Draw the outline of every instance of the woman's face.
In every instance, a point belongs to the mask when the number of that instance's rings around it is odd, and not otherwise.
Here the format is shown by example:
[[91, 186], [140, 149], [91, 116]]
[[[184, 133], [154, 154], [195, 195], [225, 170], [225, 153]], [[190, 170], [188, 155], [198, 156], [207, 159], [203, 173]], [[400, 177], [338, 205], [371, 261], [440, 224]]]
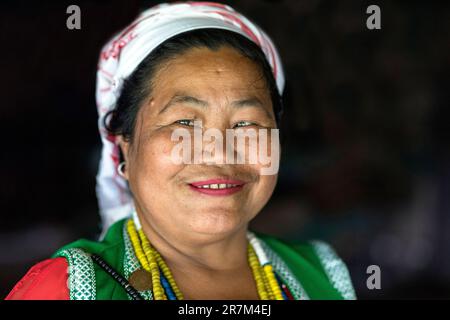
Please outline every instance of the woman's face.
[[[276, 183], [277, 175], [260, 175], [261, 164], [207, 164], [203, 162], [196, 164], [174, 164], [171, 150], [180, 142], [171, 140], [172, 131], [183, 128], [193, 133], [192, 120], [201, 121], [203, 129], [215, 128], [220, 130], [225, 138], [225, 130], [240, 127], [245, 130], [249, 129], [276, 128], [276, 124], [269, 91], [259, 66], [233, 49], [224, 46], [215, 52], [205, 48], [192, 49], [160, 67], [154, 78], [151, 95], [138, 112], [133, 142], [120, 142], [125, 155], [126, 165], [126, 173], [138, 213], [143, 219], [161, 234], [189, 237], [193, 239], [200, 237], [222, 236], [245, 229], [249, 221], [256, 216], [271, 196]], [[239, 186], [218, 191], [211, 188], [222, 187], [220, 183], [237, 184]], [[270, 142], [270, 131], [267, 140]]]

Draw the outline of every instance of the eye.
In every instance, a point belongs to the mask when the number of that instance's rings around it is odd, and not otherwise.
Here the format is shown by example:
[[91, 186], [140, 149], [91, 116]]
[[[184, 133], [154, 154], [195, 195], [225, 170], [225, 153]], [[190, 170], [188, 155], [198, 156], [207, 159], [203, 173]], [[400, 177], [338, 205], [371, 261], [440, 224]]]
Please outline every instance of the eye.
[[233, 127], [234, 128], [238, 128], [242, 127], [253, 126], [257, 125], [256, 123], [248, 121], [240, 121], [236, 123]]
[[192, 119], [183, 119], [175, 121], [175, 123], [180, 124], [184, 126], [189, 126], [193, 127], [194, 125], [194, 120]]

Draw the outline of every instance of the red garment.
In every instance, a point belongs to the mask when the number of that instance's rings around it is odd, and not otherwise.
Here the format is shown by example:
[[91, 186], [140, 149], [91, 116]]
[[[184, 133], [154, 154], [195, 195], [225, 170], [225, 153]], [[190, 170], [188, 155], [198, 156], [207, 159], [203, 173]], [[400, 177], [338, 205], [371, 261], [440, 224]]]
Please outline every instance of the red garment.
[[47, 259], [33, 266], [22, 279], [18, 282], [5, 299], [6, 300], [69, 300], [68, 277], [68, 265], [66, 259], [62, 257], [57, 257], [59, 258]]

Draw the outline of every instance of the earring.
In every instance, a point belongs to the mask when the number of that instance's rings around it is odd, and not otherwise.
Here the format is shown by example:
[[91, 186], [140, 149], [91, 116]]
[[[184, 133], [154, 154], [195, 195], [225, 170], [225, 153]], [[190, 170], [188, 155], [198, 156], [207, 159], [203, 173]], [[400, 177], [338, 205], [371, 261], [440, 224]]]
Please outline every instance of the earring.
[[122, 162], [117, 166], [117, 170], [119, 174], [121, 177], [125, 178], [125, 172], [124, 174], [125, 164], [126, 164], [124, 160], [123, 162]]

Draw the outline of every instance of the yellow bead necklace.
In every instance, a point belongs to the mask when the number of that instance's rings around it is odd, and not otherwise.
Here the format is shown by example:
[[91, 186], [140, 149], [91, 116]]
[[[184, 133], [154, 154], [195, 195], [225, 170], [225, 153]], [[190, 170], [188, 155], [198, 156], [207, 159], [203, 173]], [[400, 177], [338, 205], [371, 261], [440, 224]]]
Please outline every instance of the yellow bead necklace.
[[[178, 287], [172, 274], [169, 268], [159, 253], [150, 243], [144, 233], [142, 228], [137, 229], [133, 219], [127, 220], [127, 231], [134, 250], [135, 254], [143, 269], [151, 274], [153, 299], [158, 300], [167, 300], [169, 295], [172, 299], [183, 300], [183, 295]], [[274, 272], [272, 265], [268, 263], [261, 265], [258, 255], [250, 242], [248, 243], [248, 259], [255, 281], [260, 300], [284, 300], [283, 294]], [[163, 284], [166, 278], [170, 288], [166, 285], [166, 291]], [[162, 274], [165, 279], [161, 279], [161, 272]]]

